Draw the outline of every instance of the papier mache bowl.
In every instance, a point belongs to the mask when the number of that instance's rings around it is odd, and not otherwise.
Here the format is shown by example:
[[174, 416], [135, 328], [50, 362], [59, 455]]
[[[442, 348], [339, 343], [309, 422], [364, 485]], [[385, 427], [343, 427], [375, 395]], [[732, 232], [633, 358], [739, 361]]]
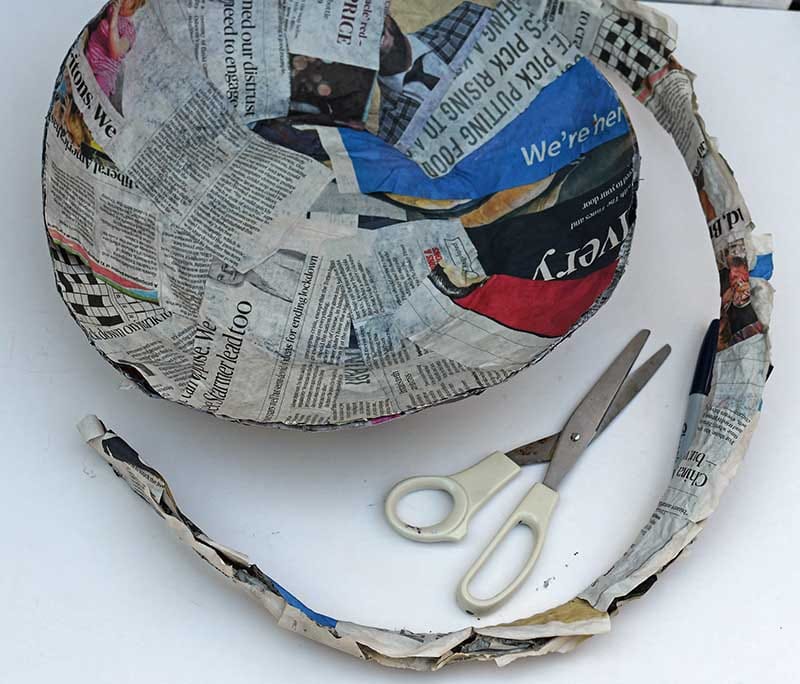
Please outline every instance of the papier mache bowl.
[[386, 12], [375, 3], [370, 13], [326, 17], [315, 3], [201, 3], [194, 7], [168, 0], [125, 0], [108, 4], [81, 32], [60, 68], [46, 125], [43, 176], [46, 229], [59, 293], [77, 324], [104, 358], [146, 393], [235, 421], [309, 429], [367, 425], [482, 392], [538, 361], [603, 307], [624, 271], [635, 224], [639, 155], [633, 128], [615, 91], [577, 45], [521, 4], [447, 1], [436, 4], [394, 0]]

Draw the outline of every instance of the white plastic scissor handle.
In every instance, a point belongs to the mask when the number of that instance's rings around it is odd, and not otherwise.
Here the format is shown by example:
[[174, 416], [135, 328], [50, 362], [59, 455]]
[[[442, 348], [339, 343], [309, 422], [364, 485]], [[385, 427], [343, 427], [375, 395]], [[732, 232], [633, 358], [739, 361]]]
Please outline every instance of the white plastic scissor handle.
[[[399, 534], [414, 541], [425, 542], [459, 541], [466, 535], [469, 521], [474, 513], [490, 498], [510, 480], [520, 472], [521, 468], [501, 452], [495, 452], [473, 466], [450, 476], [428, 476], [414, 477], [401, 481], [390, 491], [385, 503], [385, 514], [392, 528]], [[440, 490], [449, 494], [453, 502], [452, 511], [441, 521], [433, 525], [422, 527], [410, 525], [400, 519], [397, 513], [397, 507], [401, 499], [409, 494], [424, 490]]]
[[[559, 497], [558, 492], [541, 483], [536, 483], [521, 502], [483, 552], [461, 580], [456, 592], [456, 599], [459, 606], [471, 615], [481, 615], [496, 609], [514, 593], [529, 575], [541, 551], [551, 515]], [[527, 525], [535, 537], [534, 547], [529, 558], [515, 579], [504, 589], [488, 599], [478, 599], [470, 593], [469, 586], [477, 573], [509, 532], [519, 524]]]

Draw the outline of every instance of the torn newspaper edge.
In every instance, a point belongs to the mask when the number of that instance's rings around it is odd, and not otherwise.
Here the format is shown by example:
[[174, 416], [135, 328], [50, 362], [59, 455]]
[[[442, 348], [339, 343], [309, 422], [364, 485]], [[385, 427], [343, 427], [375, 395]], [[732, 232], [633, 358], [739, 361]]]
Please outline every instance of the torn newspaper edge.
[[[447, 634], [395, 631], [359, 625], [316, 613], [251, 563], [246, 556], [208, 538], [178, 507], [169, 486], [159, 473], [145, 464], [131, 447], [92, 416], [79, 425], [83, 437], [180, 537], [233, 584], [251, 594], [283, 628], [359, 658], [392, 667], [417, 670], [436, 670], [458, 661], [491, 660], [502, 666], [521, 658], [569, 652], [591, 636], [609, 631], [611, 618], [623, 603], [646, 594], [661, 574], [698, 536], [740, 465], [761, 413], [763, 388], [771, 369], [769, 327], [772, 305], [772, 246], [770, 236], [758, 235], [732, 173], [700, 117], [692, 84], [694, 76], [673, 58], [676, 28], [673, 22], [660, 13], [627, 0], [603, 2], [559, 1], [556, 23], [578, 48], [617, 71], [631, 84], [637, 97], [674, 139], [694, 179], [720, 272], [721, 298], [721, 329], [711, 391], [702, 417], [687, 452], [677, 455], [669, 485], [648, 522], [623, 556], [611, 568], [571, 601], [545, 612], [505, 624], [467, 628]], [[89, 268], [58, 246], [65, 269]], [[148, 312], [138, 325], [161, 325], [157, 314]], [[180, 336], [180, 324], [169, 329]]]

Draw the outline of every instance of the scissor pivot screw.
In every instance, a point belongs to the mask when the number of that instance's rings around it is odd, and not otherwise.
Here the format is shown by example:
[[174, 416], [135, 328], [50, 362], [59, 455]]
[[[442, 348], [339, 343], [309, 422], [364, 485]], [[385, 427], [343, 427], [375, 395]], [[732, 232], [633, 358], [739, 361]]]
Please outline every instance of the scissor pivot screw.
[[581, 439], [581, 434], [576, 432], [570, 435], [570, 440], [573, 442], [579, 442]]

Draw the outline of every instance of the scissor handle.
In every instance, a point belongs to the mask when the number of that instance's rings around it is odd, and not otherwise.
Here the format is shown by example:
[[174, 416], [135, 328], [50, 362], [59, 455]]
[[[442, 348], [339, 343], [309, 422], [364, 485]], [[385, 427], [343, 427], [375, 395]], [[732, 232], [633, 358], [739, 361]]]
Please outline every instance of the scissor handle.
[[[559, 497], [558, 492], [541, 483], [536, 483], [521, 502], [483, 552], [461, 580], [456, 592], [457, 604], [470, 615], [482, 615], [497, 608], [515, 593], [530, 573], [541, 552], [550, 518]], [[470, 593], [469, 586], [474, 578], [498, 546], [513, 528], [520, 524], [527, 526], [533, 533], [535, 537], [534, 547], [529, 558], [515, 579], [501, 591], [487, 599], [476, 598]]]
[[[470, 518], [492, 496], [520, 471], [520, 467], [501, 452], [495, 452], [473, 466], [450, 476], [429, 476], [413, 477], [399, 482], [389, 493], [385, 502], [385, 515], [392, 528], [400, 535], [414, 541], [425, 542], [453, 542], [461, 540], [466, 535]], [[450, 495], [453, 503], [451, 511], [441, 522], [428, 526], [414, 526], [402, 521], [397, 512], [398, 504], [402, 498], [412, 493], [426, 490], [440, 490]]]

